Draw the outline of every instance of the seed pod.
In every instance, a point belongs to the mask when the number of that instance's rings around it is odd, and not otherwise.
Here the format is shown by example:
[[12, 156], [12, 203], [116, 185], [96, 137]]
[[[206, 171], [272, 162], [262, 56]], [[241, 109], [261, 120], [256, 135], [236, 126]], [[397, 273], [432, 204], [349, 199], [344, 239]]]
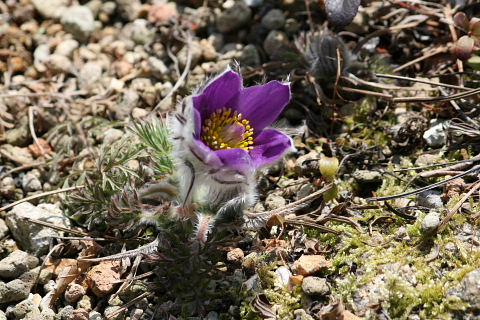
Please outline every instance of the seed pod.
[[462, 36], [455, 44], [453, 48], [453, 52], [458, 59], [463, 60], [467, 60], [471, 57], [474, 46], [474, 40], [468, 36]]
[[337, 171], [339, 166], [339, 162], [337, 158], [335, 157], [330, 157], [322, 156], [320, 160], [319, 167], [320, 165], [320, 171], [322, 175], [323, 176], [329, 180], [333, 179]]

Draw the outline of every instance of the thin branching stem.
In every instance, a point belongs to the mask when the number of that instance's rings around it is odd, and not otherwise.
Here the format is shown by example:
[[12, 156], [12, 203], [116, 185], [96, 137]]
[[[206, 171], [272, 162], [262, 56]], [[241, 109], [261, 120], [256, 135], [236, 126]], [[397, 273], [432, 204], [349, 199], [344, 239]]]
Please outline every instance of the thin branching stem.
[[187, 32], [187, 59], [183, 72], [175, 84], [165, 97], [159, 102], [151, 112], [150, 115], [151, 115], [155, 114], [162, 105], [172, 96], [174, 92], [176, 92], [185, 81], [190, 70], [192, 59], [192, 52], [191, 45], [192, 41], [191, 34]]
[[392, 102], [396, 103], [405, 102], [413, 103], [414, 102], [429, 102], [427, 103], [443, 102], [458, 99], [465, 98], [476, 95], [480, 94], [480, 88], [476, 88], [478, 89], [471, 89], [467, 91], [460, 93], [454, 94], [449, 96], [427, 97], [404, 97], [394, 98], [393, 97]]
[[427, 169], [444, 166], [456, 164], [465, 163], [474, 163], [480, 161], [480, 158], [475, 159], [474, 157], [473, 159], [461, 160], [449, 162], [434, 164], [409, 168], [403, 168], [394, 170], [393, 172], [402, 172], [414, 170], [420, 170]]
[[414, 78], [403, 76], [394, 75], [386, 74], [375, 74], [376, 77], [383, 78], [401, 80], [411, 81], [414, 82], [428, 84], [433, 86], [437, 86], [442, 87], [454, 89], [465, 91], [471, 90], [472, 89], [460, 86], [459, 86], [441, 83], [433, 81], [422, 79]]
[[390, 196], [376, 197], [368, 198], [365, 200], [370, 201], [381, 201], [395, 199], [417, 194], [443, 185], [458, 178], [460, 178], [469, 174], [476, 171], [480, 170], [480, 165], [477, 165], [462, 173], [450, 178], [448, 178], [444, 180], [412, 191]]

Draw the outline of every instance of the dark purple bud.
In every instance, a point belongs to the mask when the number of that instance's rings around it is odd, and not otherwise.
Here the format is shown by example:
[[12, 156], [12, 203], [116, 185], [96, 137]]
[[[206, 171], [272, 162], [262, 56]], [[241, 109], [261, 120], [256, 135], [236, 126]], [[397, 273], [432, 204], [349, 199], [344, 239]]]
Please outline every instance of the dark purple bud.
[[464, 12], [458, 12], [454, 15], [453, 20], [455, 24], [455, 25], [461, 28], [465, 31], [467, 31], [469, 28], [469, 20], [467, 16]]
[[467, 60], [471, 57], [473, 48], [474, 48], [474, 40], [468, 36], [462, 36], [456, 43], [453, 48], [453, 52], [459, 60]]
[[332, 25], [337, 26], [345, 26], [350, 24], [353, 20], [357, 13], [360, 4], [360, 0], [326, 0], [325, 7], [327, 15], [328, 20]]

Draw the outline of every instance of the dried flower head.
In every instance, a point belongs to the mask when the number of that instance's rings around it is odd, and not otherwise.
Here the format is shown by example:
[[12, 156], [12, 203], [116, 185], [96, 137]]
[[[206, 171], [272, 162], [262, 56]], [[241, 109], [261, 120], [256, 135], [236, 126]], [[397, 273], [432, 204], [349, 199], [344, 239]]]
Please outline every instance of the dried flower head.
[[329, 81], [336, 78], [337, 73], [338, 63], [340, 63], [340, 68], [341, 74], [351, 66], [351, 55], [347, 48], [341, 39], [332, 33], [326, 32], [317, 32], [309, 32], [305, 34], [296, 41], [297, 47], [302, 53], [309, 72], [311, 74], [316, 78], [323, 79]]
[[[251, 205], [255, 198], [255, 175], [256, 170], [277, 160], [293, 146], [290, 137], [277, 130], [265, 128], [276, 120], [291, 98], [289, 84], [274, 81], [244, 89], [241, 76], [229, 69], [209, 81], [204, 87], [181, 103], [173, 119], [173, 153], [182, 182], [181, 187], [184, 207], [194, 201], [210, 208], [215, 214], [215, 219], [205, 219], [204, 215], [198, 215], [198, 220], [212, 224], [224, 213], [233, 208], [238, 212], [239, 206]], [[197, 230], [211, 230], [210, 226], [197, 227]], [[205, 236], [196, 236], [200, 239], [205, 239]]]
[[461, 60], [468, 60], [472, 55], [473, 51], [479, 50], [480, 46], [480, 18], [473, 18], [469, 19], [465, 13], [461, 12], [457, 12], [453, 18], [455, 25], [467, 34], [459, 38], [455, 43], [452, 50], [454, 55]]
[[327, 14], [327, 18], [330, 23], [335, 26], [346, 26], [350, 24], [353, 20], [357, 13], [361, 2], [360, 0], [325, 0], [325, 9]]

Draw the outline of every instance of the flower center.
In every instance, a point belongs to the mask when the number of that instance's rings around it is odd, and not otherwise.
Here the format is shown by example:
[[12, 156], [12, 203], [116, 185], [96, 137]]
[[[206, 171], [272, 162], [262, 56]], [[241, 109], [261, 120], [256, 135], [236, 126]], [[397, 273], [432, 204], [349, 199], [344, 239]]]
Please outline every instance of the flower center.
[[231, 108], [223, 108], [215, 111], [208, 119], [203, 122], [202, 129], [201, 140], [212, 149], [215, 150], [235, 148], [241, 148], [248, 151], [253, 149], [253, 128], [249, 125], [249, 121], [245, 119], [242, 120], [242, 114], [236, 111], [232, 113]]

